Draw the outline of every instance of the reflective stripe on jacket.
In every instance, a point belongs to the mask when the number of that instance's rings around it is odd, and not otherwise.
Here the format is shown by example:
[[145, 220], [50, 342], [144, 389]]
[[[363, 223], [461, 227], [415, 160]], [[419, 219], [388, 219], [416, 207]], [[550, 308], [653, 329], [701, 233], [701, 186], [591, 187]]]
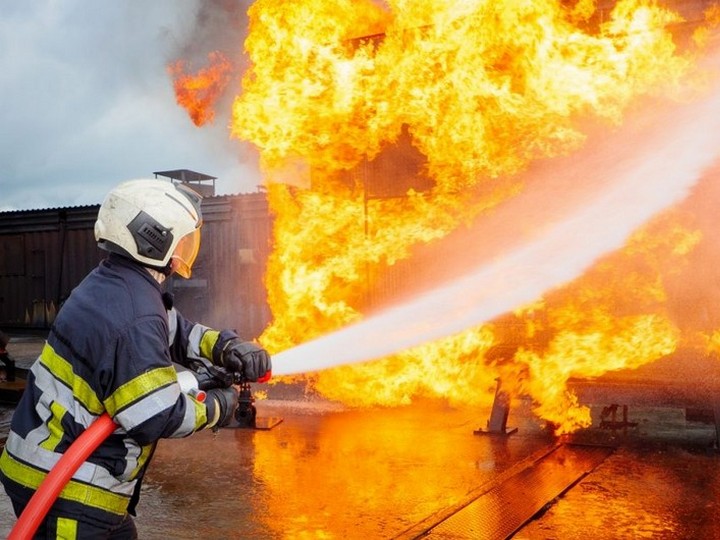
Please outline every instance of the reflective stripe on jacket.
[[9, 495], [23, 501], [39, 486], [47, 473], [78, 436], [106, 410], [119, 427], [86, 461], [61, 493], [56, 506], [69, 514], [115, 524], [128, 510], [128, 504], [156, 443], [161, 438], [184, 437], [207, 425], [207, 407], [192, 397], [181, 393], [172, 361], [183, 364], [188, 356], [202, 356], [210, 359], [220, 336], [219, 332], [190, 323], [174, 312], [176, 332], [171, 336], [159, 285], [143, 267], [116, 255], [111, 255], [83, 280], [60, 309], [41, 354], [30, 370], [25, 391], [15, 411], [5, 448], [0, 460], [0, 477]]

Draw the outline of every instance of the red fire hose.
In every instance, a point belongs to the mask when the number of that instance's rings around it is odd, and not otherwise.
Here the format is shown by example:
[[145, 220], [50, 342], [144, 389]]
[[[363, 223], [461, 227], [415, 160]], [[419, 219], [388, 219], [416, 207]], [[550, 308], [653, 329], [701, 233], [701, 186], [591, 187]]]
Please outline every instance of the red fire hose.
[[109, 415], [105, 412], [87, 428], [73, 443], [48, 474], [28, 503], [9, 535], [7, 540], [26, 540], [32, 538], [48, 511], [67, 483], [80, 466], [87, 458], [117, 427]]
[[[27, 540], [31, 539], [54, 502], [62, 490], [80, 466], [104, 440], [114, 432], [117, 426], [107, 412], [100, 416], [77, 438], [49, 472], [26, 506], [6, 540]], [[205, 392], [197, 388], [197, 381], [194, 377], [190, 379], [178, 376], [182, 391], [191, 395], [201, 402], [205, 402]]]

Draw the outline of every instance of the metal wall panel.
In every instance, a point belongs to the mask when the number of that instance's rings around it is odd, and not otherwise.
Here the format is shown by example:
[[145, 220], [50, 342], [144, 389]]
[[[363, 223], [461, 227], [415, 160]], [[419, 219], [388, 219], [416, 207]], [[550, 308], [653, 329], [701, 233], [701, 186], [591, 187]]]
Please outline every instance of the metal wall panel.
[[[188, 318], [218, 328], [232, 328], [248, 339], [257, 337], [268, 324], [270, 317], [263, 280], [271, 233], [271, 224], [266, 197], [263, 193], [205, 198], [202, 206], [204, 221], [200, 253], [191, 279], [171, 278], [167, 288], [176, 296], [176, 306]], [[0, 213], [0, 328], [49, 328], [61, 303], [106, 254], [96, 247], [93, 229], [99, 205], [85, 207], [7, 212]]]
[[100, 260], [101, 255], [94, 242], [92, 230], [99, 206], [83, 207], [0, 213], [0, 257], [0, 324], [4, 327], [21, 327], [46, 328], [52, 323], [59, 305], [69, 295], [71, 290]]

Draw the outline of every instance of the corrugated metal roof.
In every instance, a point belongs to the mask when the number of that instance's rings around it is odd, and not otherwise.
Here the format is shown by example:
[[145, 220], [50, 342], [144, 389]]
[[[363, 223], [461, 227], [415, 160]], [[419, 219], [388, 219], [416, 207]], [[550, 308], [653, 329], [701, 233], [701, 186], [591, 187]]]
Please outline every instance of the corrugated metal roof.
[[23, 210], [0, 212], [0, 234], [53, 230], [57, 228], [58, 224], [62, 223], [69, 228], [83, 228], [94, 225], [99, 208], [99, 204], [85, 206], [49, 208], [33, 210]]
[[[0, 211], [0, 234], [5, 226], [13, 227], [13, 229], [24, 221], [36, 223], [45, 221], [57, 224], [59, 216], [66, 214], [69, 220], [78, 216], [87, 215], [89, 219], [95, 220], [101, 203], [89, 205], [69, 206]], [[230, 194], [203, 197], [203, 212], [223, 211], [222, 208], [237, 199], [241, 199], [252, 207], [257, 206], [262, 211], [267, 211], [266, 193], [262, 192]]]
[[100, 205], [99, 204], [89, 205], [67, 206], [48, 207], [31, 209], [4, 210], [0, 210], [0, 217], [3, 217], [7, 214], [20, 214], [27, 213], [48, 212], [66, 210], [72, 209], [73, 210], [87, 208], [96, 208]]

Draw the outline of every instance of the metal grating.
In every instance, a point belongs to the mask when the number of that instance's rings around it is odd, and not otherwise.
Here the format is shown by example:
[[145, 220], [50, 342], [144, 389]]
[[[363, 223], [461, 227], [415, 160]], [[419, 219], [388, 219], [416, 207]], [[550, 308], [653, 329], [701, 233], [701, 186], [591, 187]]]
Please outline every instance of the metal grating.
[[609, 448], [573, 445], [562, 445], [532, 466], [521, 471], [485, 493], [423, 534], [422, 538], [443, 539], [506, 539], [514, 534], [544, 507], [565, 492], [602, 462], [613, 450]]

